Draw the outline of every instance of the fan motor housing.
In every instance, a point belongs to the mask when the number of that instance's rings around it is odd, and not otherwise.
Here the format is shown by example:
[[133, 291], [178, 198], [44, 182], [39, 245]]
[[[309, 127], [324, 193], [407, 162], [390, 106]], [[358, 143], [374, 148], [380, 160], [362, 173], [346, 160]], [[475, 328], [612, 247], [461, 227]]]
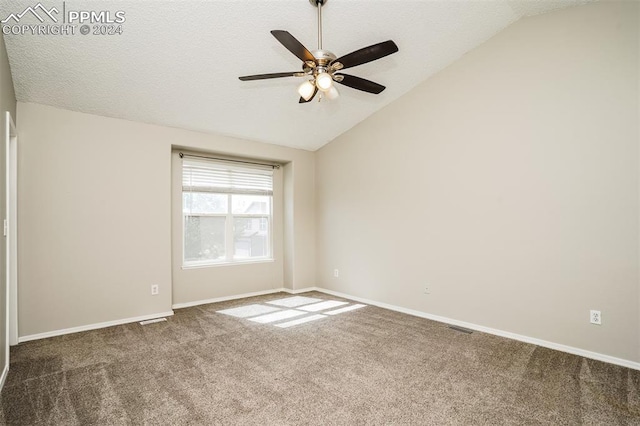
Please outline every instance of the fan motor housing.
[[329, 63], [337, 58], [336, 55], [329, 51], [325, 50], [313, 50], [315, 51], [311, 51], [311, 52], [316, 59], [319, 65], [328, 65]]

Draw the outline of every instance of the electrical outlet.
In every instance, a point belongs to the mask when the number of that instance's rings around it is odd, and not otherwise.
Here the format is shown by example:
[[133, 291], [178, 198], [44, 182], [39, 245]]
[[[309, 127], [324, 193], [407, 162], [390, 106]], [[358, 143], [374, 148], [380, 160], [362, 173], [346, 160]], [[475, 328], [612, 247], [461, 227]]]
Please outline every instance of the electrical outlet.
[[159, 286], [157, 285], [151, 285], [151, 295], [158, 295], [159, 293]]
[[601, 325], [602, 323], [601, 312], [598, 310], [590, 310], [590, 320], [591, 324]]
[[334, 272], [333, 273], [335, 278], [338, 278], [339, 276], [339, 271], [338, 269], [334, 269]]

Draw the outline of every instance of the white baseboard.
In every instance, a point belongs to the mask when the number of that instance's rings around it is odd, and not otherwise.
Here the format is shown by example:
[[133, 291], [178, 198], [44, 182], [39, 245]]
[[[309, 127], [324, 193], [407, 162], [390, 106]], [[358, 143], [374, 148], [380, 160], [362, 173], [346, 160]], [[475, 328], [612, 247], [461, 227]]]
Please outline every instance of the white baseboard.
[[640, 363], [582, 349], [543, 340], [514, 333], [474, 324], [445, 317], [434, 315], [419, 311], [350, 295], [332, 290], [314, 287], [313, 290], [339, 297], [407, 314], [448, 324], [462, 327], [527, 343], [572, 354], [579, 356], [625, 367], [637, 370], [640, 370]]
[[2, 374], [0, 377], [0, 391], [2, 391], [4, 385], [9, 371], [9, 364], [8, 359], [3, 369]]
[[261, 291], [221, 297], [201, 300], [189, 302], [173, 304], [171, 309], [179, 309], [207, 304], [239, 299], [258, 296], [271, 294], [281, 292], [291, 292], [291, 290], [283, 288], [277, 288], [273, 289]]
[[[36, 340], [69, 334], [103, 328], [148, 320], [174, 315], [173, 310], [166, 312], [124, 319], [93, 324], [65, 329], [56, 330], [48, 332], [18, 337], [18, 343]], [[310, 287], [304, 289], [294, 290], [283, 288], [279, 288], [256, 292], [196, 301], [176, 304], [172, 305], [172, 309], [179, 309], [206, 304], [251, 297], [276, 293], [285, 292], [293, 294], [315, 290], [315, 288]]]
[[297, 289], [292, 289], [284, 288], [282, 291], [286, 292], [290, 294], [297, 294], [304, 293], [312, 291], [318, 291], [318, 288], [316, 287], [305, 287], [307, 288]]
[[167, 312], [156, 313], [142, 316], [111, 321], [64, 329], [30, 335], [22, 336], [18, 337], [18, 343], [36, 340], [63, 335], [92, 330], [125, 324], [174, 315], [174, 311], [169, 311]]
[[241, 294], [208, 299], [182, 303], [173, 304], [171, 309], [179, 309], [213, 303], [215, 303], [252, 297], [265, 295], [283, 292], [291, 294], [297, 294], [317, 290], [317, 287], [309, 287], [301, 289], [291, 289], [283, 287], [255, 292]]
[[[423, 312], [339, 292], [318, 287], [309, 287], [300, 289], [279, 288], [262, 291], [183, 303], [173, 304], [172, 309], [178, 309], [201, 305], [283, 292], [291, 294], [297, 294], [316, 291], [386, 309], [447, 324], [458, 326], [547, 348], [633, 369], [640, 370], [640, 363], [590, 351], [501, 330]], [[19, 343], [67, 334], [86, 331], [173, 315], [173, 311], [167, 312], [77, 327], [37, 334], [19, 337]], [[0, 380], [0, 390], [5, 379], [8, 369], [7, 365]]]

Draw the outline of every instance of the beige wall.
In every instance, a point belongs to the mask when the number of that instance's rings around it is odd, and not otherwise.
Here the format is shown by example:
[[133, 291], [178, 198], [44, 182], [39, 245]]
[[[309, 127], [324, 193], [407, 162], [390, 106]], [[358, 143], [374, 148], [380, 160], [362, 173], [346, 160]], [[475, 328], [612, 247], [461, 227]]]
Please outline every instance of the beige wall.
[[[639, 165], [638, 88], [639, 82], [638, 3], [602, 2], [529, 18], [520, 21], [317, 152], [316, 163], [317, 229], [317, 274], [319, 286], [357, 296], [639, 362]], [[603, 325], [589, 325], [589, 309], [602, 310]], [[332, 278], [333, 268], [340, 268], [340, 278]]]
[[[19, 335], [24, 336], [68, 328], [165, 312], [172, 307], [171, 218], [171, 146], [228, 155], [245, 156], [294, 164], [297, 170], [284, 185], [292, 188], [295, 198], [283, 225], [293, 237], [295, 248], [291, 249], [289, 270], [293, 271], [292, 287], [312, 286], [315, 242], [313, 210], [314, 166], [313, 153], [294, 149], [74, 112], [36, 104], [18, 103], [18, 110], [21, 117], [19, 161], [19, 272], [20, 276]], [[194, 274], [184, 287], [173, 287], [180, 303], [270, 289], [274, 285], [282, 285], [282, 272], [277, 273], [273, 280], [261, 280], [262, 269], [249, 265], [213, 268], [203, 283], [200, 270], [189, 270]], [[160, 295], [151, 297], [149, 289], [152, 284], [160, 285]], [[300, 192], [311, 195], [297, 197]]]
[[[6, 219], [6, 190], [5, 137], [6, 132], [5, 123], [5, 112], [9, 110], [16, 124], [16, 102], [11, 73], [8, 61], [3, 37], [0, 34], [0, 133], [1, 137], [0, 156], [0, 215], [2, 219]], [[6, 281], [6, 254], [5, 239], [3, 238], [0, 244], [0, 290], [0, 332], [0, 373], [5, 364], [6, 348], [6, 295], [5, 291]]]
[[[292, 268], [294, 256], [294, 235], [292, 227], [285, 227], [284, 234], [284, 259], [285, 259], [283, 275], [284, 287], [293, 291], [293, 268]], [[283, 203], [284, 215], [288, 217], [292, 216], [293, 212], [293, 208], [294, 192], [292, 183], [293, 169], [293, 163], [288, 163], [283, 168], [284, 180], [285, 184], [283, 188], [284, 194], [284, 199]]]

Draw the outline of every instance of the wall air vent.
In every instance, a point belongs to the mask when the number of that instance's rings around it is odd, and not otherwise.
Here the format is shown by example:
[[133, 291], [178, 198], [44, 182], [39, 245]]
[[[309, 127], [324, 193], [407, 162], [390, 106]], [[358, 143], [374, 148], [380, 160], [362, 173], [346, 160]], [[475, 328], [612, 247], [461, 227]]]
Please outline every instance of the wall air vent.
[[158, 318], [156, 319], [152, 319], [139, 322], [140, 325], [146, 325], [160, 322], [164, 322], [168, 320], [165, 318]]
[[454, 330], [468, 334], [472, 334], [473, 332], [473, 330], [457, 326], [450, 325], [449, 328]]

